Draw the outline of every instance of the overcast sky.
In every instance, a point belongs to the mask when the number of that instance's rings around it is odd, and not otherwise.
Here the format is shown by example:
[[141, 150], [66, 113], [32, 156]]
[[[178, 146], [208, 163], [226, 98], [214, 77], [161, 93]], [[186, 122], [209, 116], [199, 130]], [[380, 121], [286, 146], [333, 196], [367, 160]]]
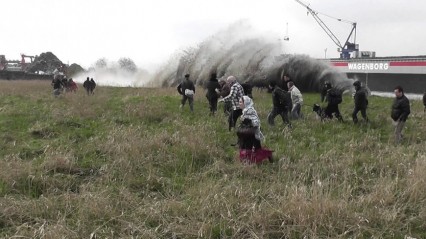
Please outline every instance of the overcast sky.
[[[2, 2], [2, 21], [0, 21], [0, 54], [6, 55], [6, 59], [20, 59], [20, 52], [29, 55], [36, 55], [50, 50], [66, 63], [78, 63], [86, 68], [90, 66], [98, 59], [104, 57], [115, 62], [119, 57], [130, 57], [139, 67], [151, 69], [167, 60], [169, 56], [178, 50], [198, 43], [235, 22], [242, 19], [249, 21], [257, 31], [276, 35], [277, 41], [285, 36], [288, 22], [289, 41], [282, 41], [286, 53], [303, 53], [317, 58], [330, 57], [338, 57], [337, 47], [304, 8], [294, 0], [171, 0], [123, 0], [119, 1], [81, 0], [66, 1], [60, 0], [12, 0]], [[357, 22], [357, 41], [361, 50], [375, 51], [377, 56], [402, 55], [426, 55], [426, 16], [426, 0], [304, 0], [312, 9], [332, 16]], [[343, 43], [351, 30], [350, 25], [319, 15]]]

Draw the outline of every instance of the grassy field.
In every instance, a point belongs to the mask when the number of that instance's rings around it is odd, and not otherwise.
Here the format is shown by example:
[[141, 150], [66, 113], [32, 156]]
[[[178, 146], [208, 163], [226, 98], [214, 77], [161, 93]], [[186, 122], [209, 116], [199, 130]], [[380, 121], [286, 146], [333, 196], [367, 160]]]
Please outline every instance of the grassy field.
[[195, 101], [195, 113], [191, 114], [187, 105], [181, 112], [178, 107], [180, 98], [175, 89], [98, 88], [93, 96], [86, 96], [81, 87], [77, 93], [53, 98], [49, 81], [0, 81], [0, 238], [402, 238], [407, 237], [426, 238], [426, 116], [420, 101], [411, 101], [412, 112], [406, 124], [404, 143], [395, 146], [389, 113], [392, 98], [369, 97], [369, 124], [353, 125], [350, 116], [353, 105], [351, 97], [346, 95], [341, 107], [346, 123], [317, 121], [309, 106], [319, 101], [319, 94], [305, 94], [304, 120], [293, 122], [294, 130], [287, 130], [278, 116], [274, 129], [267, 125], [266, 118], [271, 106], [271, 94], [254, 91], [255, 106], [262, 121], [262, 130], [266, 137], [265, 146], [274, 150], [275, 163], [258, 165], [242, 165], [237, 159], [237, 148], [230, 145], [236, 142], [235, 133], [228, 132], [226, 119], [221, 111], [216, 117], [209, 117], [207, 102], [201, 89], [197, 93]]

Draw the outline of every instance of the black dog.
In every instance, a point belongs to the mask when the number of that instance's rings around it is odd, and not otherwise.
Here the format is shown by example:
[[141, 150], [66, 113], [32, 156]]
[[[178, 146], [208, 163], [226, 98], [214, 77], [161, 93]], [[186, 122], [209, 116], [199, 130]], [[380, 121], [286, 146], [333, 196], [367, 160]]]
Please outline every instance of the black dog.
[[313, 113], [314, 111], [317, 115], [317, 118], [321, 119], [322, 122], [326, 117], [325, 110], [322, 108], [321, 107], [319, 104], [314, 104], [313, 107], [312, 111], [313, 109]]

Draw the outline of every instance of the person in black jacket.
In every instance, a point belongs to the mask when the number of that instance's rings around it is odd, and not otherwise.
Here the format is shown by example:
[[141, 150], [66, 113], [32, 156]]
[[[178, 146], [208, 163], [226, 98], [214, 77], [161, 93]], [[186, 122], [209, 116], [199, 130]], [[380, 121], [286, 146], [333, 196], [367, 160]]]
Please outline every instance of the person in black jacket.
[[241, 86], [242, 86], [244, 91], [244, 95], [249, 96], [252, 100], [253, 98], [252, 94], [252, 90], [253, 86], [250, 83], [246, 82], [247, 83], [242, 83]]
[[326, 101], [327, 91], [332, 88], [331, 84], [329, 82], [325, 82], [321, 90], [321, 103], [325, 101], [325, 99]]
[[87, 95], [90, 95], [91, 88], [91, 84], [90, 79], [88, 76], [87, 79], [84, 81], [83, 86], [85, 89], [87, 93]]
[[338, 105], [342, 102], [342, 96], [341, 92], [337, 89], [336, 88], [332, 88], [327, 91], [326, 101], [328, 102], [327, 106], [325, 110], [325, 117], [331, 119], [333, 118], [333, 113], [335, 116], [339, 121], [343, 122], [343, 119], [340, 113]]
[[395, 133], [395, 141], [396, 143], [400, 143], [403, 137], [402, 132], [404, 126], [409, 114], [410, 114], [410, 104], [408, 99], [404, 94], [403, 89], [401, 86], [397, 86], [394, 90], [395, 96], [396, 96], [392, 104], [391, 117], [393, 119], [395, 128], [394, 135]]
[[287, 91], [282, 90], [279, 86], [274, 83], [276, 82], [272, 82], [268, 85], [272, 90], [272, 99], [273, 107], [271, 111], [268, 115], [267, 119], [270, 126], [274, 126], [275, 125], [274, 120], [277, 115], [280, 115], [284, 123], [288, 125], [288, 127], [292, 127], [288, 116], [289, 112], [292, 108], [291, 94]]
[[177, 86], [177, 89], [178, 93], [182, 95], [182, 98], [180, 108], [184, 108], [183, 107], [188, 99], [189, 103], [189, 104], [191, 112], [193, 112], [193, 98], [195, 94], [195, 87], [192, 81], [190, 80], [189, 79], [190, 75], [188, 74], [185, 75], [185, 80]]
[[216, 73], [212, 73], [210, 79], [207, 84], [207, 90], [206, 97], [209, 103], [210, 112], [210, 116], [211, 114], [213, 116], [217, 110], [217, 104], [219, 95], [218, 92], [220, 92], [221, 87], [218, 82]]
[[425, 109], [424, 107], [424, 112], [426, 112], [426, 91], [423, 96], [423, 102]]
[[355, 124], [359, 122], [358, 121], [357, 115], [360, 110], [363, 118], [367, 123], [368, 121], [367, 115], [366, 113], [368, 102], [366, 89], [362, 87], [362, 85], [360, 81], [356, 81], [352, 84], [355, 88], [354, 103], [355, 104], [354, 109], [352, 115], [353, 121]]

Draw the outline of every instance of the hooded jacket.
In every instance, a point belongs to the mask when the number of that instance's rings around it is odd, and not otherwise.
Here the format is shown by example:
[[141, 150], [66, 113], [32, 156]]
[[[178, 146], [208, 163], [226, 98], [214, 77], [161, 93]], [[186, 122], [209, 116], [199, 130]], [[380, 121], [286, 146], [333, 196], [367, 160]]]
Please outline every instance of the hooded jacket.
[[258, 115], [255, 109], [254, 108], [254, 104], [251, 98], [247, 96], [243, 96], [244, 105], [244, 109], [242, 111], [242, 119], [250, 119], [254, 128], [256, 129], [255, 135], [256, 139], [261, 140], [262, 140], [265, 138], [260, 130], [260, 120]]

